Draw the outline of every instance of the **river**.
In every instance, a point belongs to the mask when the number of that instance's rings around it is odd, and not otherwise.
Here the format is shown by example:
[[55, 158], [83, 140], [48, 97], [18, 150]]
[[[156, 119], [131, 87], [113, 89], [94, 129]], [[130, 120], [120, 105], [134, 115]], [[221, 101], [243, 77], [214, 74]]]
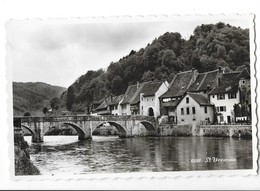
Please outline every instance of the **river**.
[[213, 170], [252, 169], [252, 140], [228, 138], [200, 137], [146, 137], [128, 138], [122, 139], [115, 136], [104, 137], [94, 136], [92, 140], [78, 141], [76, 136], [44, 136], [44, 143], [39, 144], [31, 143], [31, 137], [26, 135], [25, 139], [29, 144], [31, 160], [39, 169], [43, 175], [72, 174], [79, 175], [77, 174], [124, 172], [150, 172], [173, 171]]

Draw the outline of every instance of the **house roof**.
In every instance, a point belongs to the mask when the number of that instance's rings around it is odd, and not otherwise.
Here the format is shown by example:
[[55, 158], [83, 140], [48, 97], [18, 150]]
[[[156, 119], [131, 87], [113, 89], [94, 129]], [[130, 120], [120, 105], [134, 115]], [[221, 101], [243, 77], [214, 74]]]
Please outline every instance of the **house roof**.
[[213, 89], [217, 84], [217, 82], [218, 70], [214, 70], [209, 72], [201, 73], [199, 74], [194, 82], [188, 89], [188, 91], [203, 91], [208, 89], [206, 88]]
[[210, 92], [209, 94], [228, 93], [233, 92], [237, 92], [238, 90], [239, 83], [239, 79], [244, 78], [248, 78], [249, 74], [247, 70], [245, 69], [242, 71], [236, 71], [228, 73], [223, 74], [223, 75], [220, 81], [220, 84], [211, 91]]
[[131, 101], [130, 99], [130, 104], [132, 105], [137, 104], [140, 100], [140, 95], [142, 92], [145, 85], [149, 83], [150, 82], [142, 82], [144, 83], [140, 83], [137, 89], [137, 90], [132, 97]]
[[[199, 93], [187, 92], [186, 95], [188, 95], [193, 99], [200, 105], [203, 106], [210, 106], [214, 104], [211, 104], [209, 100], [207, 95], [205, 94]], [[177, 105], [176, 103], [176, 108], [179, 104], [186, 96], [183, 96], [182, 99], [178, 100]]]
[[123, 97], [123, 102], [122, 100], [121, 104], [126, 104], [130, 103], [131, 99], [134, 95], [137, 89], [137, 85], [132, 85], [128, 86], [128, 87]]
[[98, 110], [106, 109], [108, 105], [108, 101], [106, 97], [101, 104], [95, 109]]
[[162, 84], [164, 82], [160, 81], [156, 81], [158, 82], [151, 82], [144, 85], [142, 89], [142, 92], [144, 97], [148, 96], [152, 96], [155, 95], [155, 94], [158, 90]]
[[117, 95], [119, 96], [114, 96], [109, 99], [108, 97], [108, 105], [112, 105], [119, 104], [119, 103], [123, 98], [124, 95]]
[[176, 74], [176, 75], [172, 81], [170, 85], [170, 87], [167, 92], [160, 96], [162, 98], [177, 97], [181, 96], [186, 92], [187, 88], [189, 88], [190, 83], [194, 75], [192, 70], [188, 71], [187, 71]]
[[207, 95], [199, 93], [194, 93], [188, 92], [187, 94], [191, 97], [200, 105], [212, 105], [209, 100]]
[[120, 95], [118, 96], [113, 96], [108, 98], [104, 98], [103, 102], [96, 108], [96, 110], [100, 110], [105, 109], [109, 106], [112, 105], [119, 104], [119, 103], [122, 99], [124, 95]]

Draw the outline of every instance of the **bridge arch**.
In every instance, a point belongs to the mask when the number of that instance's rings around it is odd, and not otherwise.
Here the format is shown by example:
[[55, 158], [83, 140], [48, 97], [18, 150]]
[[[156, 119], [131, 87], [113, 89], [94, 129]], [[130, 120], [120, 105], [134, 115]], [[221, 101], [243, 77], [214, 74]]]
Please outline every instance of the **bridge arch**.
[[76, 130], [78, 134], [78, 139], [81, 140], [85, 138], [85, 133], [77, 124], [70, 122], [64, 122], [59, 125], [61, 126], [63, 124], [68, 125]]
[[117, 129], [119, 133], [119, 137], [126, 137], [126, 133], [127, 133], [125, 128], [123, 126], [116, 122], [112, 121], [104, 121], [98, 125], [96, 125], [92, 130], [92, 134], [95, 130], [95, 129], [101, 126], [106, 123], [108, 123], [112, 126], [113, 126]]
[[149, 134], [154, 135], [157, 133], [155, 126], [150, 122], [148, 121], [140, 121], [140, 122], [145, 128], [148, 132]]
[[32, 136], [35, 135], [35, 132], [28, 126], [21, 124], [21, 128], [22, 127], [26, 129], [30, 132]]

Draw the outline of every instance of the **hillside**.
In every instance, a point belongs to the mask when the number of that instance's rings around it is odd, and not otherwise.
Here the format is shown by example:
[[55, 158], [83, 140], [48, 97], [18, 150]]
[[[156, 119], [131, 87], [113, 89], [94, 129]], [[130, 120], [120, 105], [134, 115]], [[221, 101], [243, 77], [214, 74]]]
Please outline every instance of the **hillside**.
[[45, 83], [39, 82], [34, 83], [32, 82], [23, 83], [19, 82], [13, 82], [13, 102], [14, 116], [19, 116], [24, 115], [25, 112], [30, 112], [32, 116], [33, 115], [37, 115], [38, 116], [43, 114], [42, 112], [44, 107], [50, 107], [50, 100], [55, 97], [60, 96], [60, 94], [66, 90], [66, 88], [55, 86], [50, 85]]
[[250, 72], [249, 62], [250, 64], [249, 47], [249, 29], [243, 29], [219, 22], [220, 23], [203, 25], [196, 27], [191, 37], [187, 40], [182, 38], [179, 33], [167, 32], [155, 39], [144, 48], [142, 48], [138, 51], [131, 50], [129, 55], [123, 57], [117, 62], [113, 62], [108, 66], [107, 70], [89, 71], [84, 75], [80, 76], [68, 89], [61, 98], [64, 106], [71, 111], [84, 111], [86, 107], [90, 107], [93, 102], [101, 99], [106, 96], [123, 94], [129, 85], [134, 84], [138, 81], [140, 82], [152, 80], [161, 80], [163, 79], [171, 81], [176, 73], [194, 68], [201, 72], [213, 70], [221, 66], [228, 70], [238, 70], [246, 66]]

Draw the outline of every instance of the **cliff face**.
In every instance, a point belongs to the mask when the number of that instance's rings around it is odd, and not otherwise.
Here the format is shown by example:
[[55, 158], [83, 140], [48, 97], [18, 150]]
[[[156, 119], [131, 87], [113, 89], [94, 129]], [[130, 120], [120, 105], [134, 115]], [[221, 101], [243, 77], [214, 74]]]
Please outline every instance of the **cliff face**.
[[18, 132], [16, 132], [14, 136], [15, 162], [15, 174], [16, 176], [23, 175], [40, 175], [40, 171], [38, 170], [36, 166], [33, 165], [30, 159], [28, 148], [29, 148], [28, 144], [24, 139], [22, 134]]

